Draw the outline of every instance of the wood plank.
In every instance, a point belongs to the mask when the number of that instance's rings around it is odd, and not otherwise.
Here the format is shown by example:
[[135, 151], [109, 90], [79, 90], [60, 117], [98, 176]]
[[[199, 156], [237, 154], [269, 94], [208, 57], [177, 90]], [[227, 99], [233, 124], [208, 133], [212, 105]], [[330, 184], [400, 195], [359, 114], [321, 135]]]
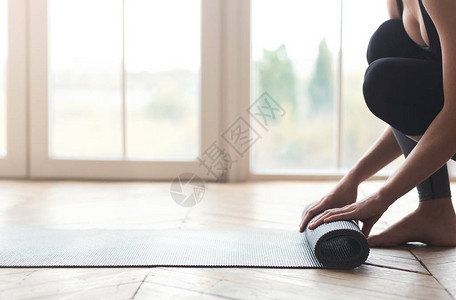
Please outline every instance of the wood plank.
[[411, 249], [412, 253], [423, 263], [430, 272], [451, 295], [456, 299], [456, 248], [442, 247], [420, 247]]
[[[318, 297], [324, 299], [334, 299], [335, 294], [341, 297], [361, 297], [391, 299], [428, 299], [435, 297], [442, 299], [450, 299], [449, 295], [441, 287], [432, 276], [370, 266], [364, 266], [354, 271], [320, 270], [310, 269], [262, 269], [240, 268], [163, 268], [159, 270], [155, 270], [147, 277], [146, 282], [153, 282], [193, 290], [201, 287], [205, 292], [225, 297], [244, 298], [262, 298], [266, 299], [289, 298], [298, 295], [309, 297]], [[189, 275], [194, 280], [188, 279]], [[170, 282], [169, 278], [174, 278]]]
[[140, 283], [134, 282], [136, 283], [121, 283], [113, 285], [100, 286], [93, 288], [61, 293], [54, 294], [41, 297], [34, 297], [33, 299], [59, 300], [64, 299], [92, 299], [101, 300], [124, 299], [132, 299], [132, 295], [134, 295], [138, 288]]
[[131, 268], [47, 268], [43, 269], [21, 269], [27, 272], [15, 273], [11, 273], [11, 269], [0, 269], [0, 299], [51, 298], [49, 297], [61, 298], [62, 295], [86, 295], [93, 294], [98, 295], [112, 294], [119, 292], [123, 294], [129, 293], [128, 297], [131, 297], [148, 273], [149, 269]]
[[240, 299], [238, 298], [225, 297], [213, 294], [209, 291], [197, 289], [193, 290], [189, 289], [176, 285], [156, 284], [152, 282], [144, 282], [138, 291], [132, 299], [200, 299], [204, 300], [223, 299]]
[[401, 248], [388, 249], [374, 248], [370, 250], [370, 254], [366, 262], [366, 263], [371, 265], [383, 267], [420, 273], [430, 275], [427, 269], [411, 254], [409, 250]]

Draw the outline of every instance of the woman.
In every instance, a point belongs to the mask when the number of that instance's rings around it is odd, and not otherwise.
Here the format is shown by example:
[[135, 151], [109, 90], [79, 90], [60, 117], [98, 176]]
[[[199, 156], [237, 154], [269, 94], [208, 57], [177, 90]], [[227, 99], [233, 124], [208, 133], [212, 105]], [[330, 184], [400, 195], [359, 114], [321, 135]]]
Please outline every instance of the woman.
[[[370, 110], [378, 117], [390, 125], [377, 141], [339, 183], [334, 189], [306, 212], [300, 224], [300, 232], [307, 226], [310, 230], [325, 222], [354, 219], [363, 222], [362, 230], [372, 247], [394, 246], [409, 241], [418, 241], [437, 246], [456, 246], [456, 216], [452, 203], [446, 162], [455, 157], [456, 149], [456, 0], [387, 0], [390, 19], [381, 25], [370, 40], [367, 53], [369, 65], [365, 75], [363, 89], [365, 100]], [[419, 194], [419, 208], [379, 235], [369, 236], [372, 227], [392, 203], [416, 186]], [[407, 159], [378, 191], [361, 202], [356, 202], [358, 185], [399, 156], [402, 151]], [[326, 210], [309, 224], [312, 217]]]

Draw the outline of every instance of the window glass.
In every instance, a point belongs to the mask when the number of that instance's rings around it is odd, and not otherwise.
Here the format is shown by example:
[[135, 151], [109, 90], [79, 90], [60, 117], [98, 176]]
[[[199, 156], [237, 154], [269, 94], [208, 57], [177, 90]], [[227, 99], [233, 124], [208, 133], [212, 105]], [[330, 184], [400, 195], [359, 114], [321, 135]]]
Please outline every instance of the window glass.
[[127, 104], [127, 157], [133, 159], [195, 159], [199, 154], [200, 126], [200, 83], [201, 5], [200, 0], [172, 0], [162, 1], [140, 0], [127, 0], [126, 5], [126, 52], [127, 90], [126, 94]]
[[[266, 129], [257, 129], [262, 137], [254, 145], [251, 157], [252, 172], [310, 170], [326, 170], [336, 168], [336, 126], [337, 68], [337, 60], [339, 48], [340, 26], [340, 2], [335, 0], [308, 1], [288, 0], [252, 0], [252, 104], [265, 92], [284, 110], [283, 116], [270, 121]], [[257, 126], [259, 122], [254, 119], [251, 126]]]
[[50, 116], [50, 155], [56, 157], [154, 159], [179, 159], [196, 158], [199, 153], [200, 127], [200, 40], [201, 6], [200, 0], [169, 0], [165, 1], [133, 0], [126, 1], [118, 0], [50, 0]]
[[49, 0], [49, 47], [50, 69], [49, 77], [50, 147], [50, 157], [99, 158], [120, 158], [122, 154], [122, 38], [122, 0]]
[[[284, 109], [286, 115], [271, 121], [263, 132], [260, 140], [254, 144], [251, 159], [252, 172], [317, 172], [337, 169], [337, 121], [339, 112], [336, 103], [338, 95], [338, 69], [340, 40], [342, 31], [342, 97], [341, 114], [342, 118], [341, 131], [341, 169], [349, 169], [374, 142], [387, 126], [370, 113], [364, 101], [362, 91], [363, 76], [367, 67], [366, 50], [370, 38], [379, 25], [387, 19], [386, 3], [357, 0], [343, 1], [343, 19], [341, 32], [341, 1], [333, 0], [317, 1], [277, 0], [252, 0], [252, 56], [253, 70], [252, 81], [252, 104], [265, 92]], [[385, 169], [390, 171], [401, 162], [400, 158]], [[259, 121], [253, 118], [253, 126]]]

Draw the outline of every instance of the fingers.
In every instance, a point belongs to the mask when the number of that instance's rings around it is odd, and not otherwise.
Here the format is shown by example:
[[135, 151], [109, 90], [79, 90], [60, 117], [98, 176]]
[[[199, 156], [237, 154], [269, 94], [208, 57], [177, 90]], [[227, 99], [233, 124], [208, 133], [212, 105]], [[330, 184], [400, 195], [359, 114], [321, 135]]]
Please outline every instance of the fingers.
[[341, 208], [331, 209], [326, 211], [318, 217], [309, 225], [309, 229], [314, 229], [320, 225], [324, 223], [329, 222], [341, 220], [348, 220], [353, 218], [354, 216], [354, 207], [351, 205], [349, 205]]
[[304, 231], [306, 225], [310, 219], [314, 216], [315, 212], [315, 210], [311, 208], [307, 210], [303, 218], [300, 223], [299, 227], [299, 231], [302, 232]]
[[309, 229], [314, 229], [320, 225], [324, 223], [332, 222], [342, 220], [349, 220], [353, 218], [353, 212], [349, 211], [351, 212], [339, 212], [335, 214], [332, 214], [320, 219], [313, 222], [311, 224], [309, 227]]
[[334, 208], [336, 209], [331, 209], [327, 210], [319, 216], [310, 224], [309, 229], [314, 229], [323, 223], [324, 223], [327, 218], [332, 215], [336, 213], [340, 213], [341, 212], [343, 208]]
[[304, 231], [307, 224], [314, 216], [324, 210], [323, 205], [322, 207], [321, 202], [318, 202], [310, 207], [306, 212], [303, 217], [301, 222], [299, 226], [299, 231], [302, 232]]

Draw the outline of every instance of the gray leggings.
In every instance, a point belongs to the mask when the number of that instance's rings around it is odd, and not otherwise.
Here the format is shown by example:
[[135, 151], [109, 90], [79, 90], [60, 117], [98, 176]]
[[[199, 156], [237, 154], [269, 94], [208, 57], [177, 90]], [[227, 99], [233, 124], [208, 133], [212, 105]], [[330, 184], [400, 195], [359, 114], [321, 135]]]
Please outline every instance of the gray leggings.
[[[419, 197], [419, 201], [423, 201], [441, 198], [446, 198], [451, 197], [450, 183], [449, 178], [448, 172], [446, 164], [417, 186]], [[393, 128], [393, 132], [396, 139], [406, 158], [413, 149], [417, 143], [413, 140], [405, 135], [401, 132]]]

